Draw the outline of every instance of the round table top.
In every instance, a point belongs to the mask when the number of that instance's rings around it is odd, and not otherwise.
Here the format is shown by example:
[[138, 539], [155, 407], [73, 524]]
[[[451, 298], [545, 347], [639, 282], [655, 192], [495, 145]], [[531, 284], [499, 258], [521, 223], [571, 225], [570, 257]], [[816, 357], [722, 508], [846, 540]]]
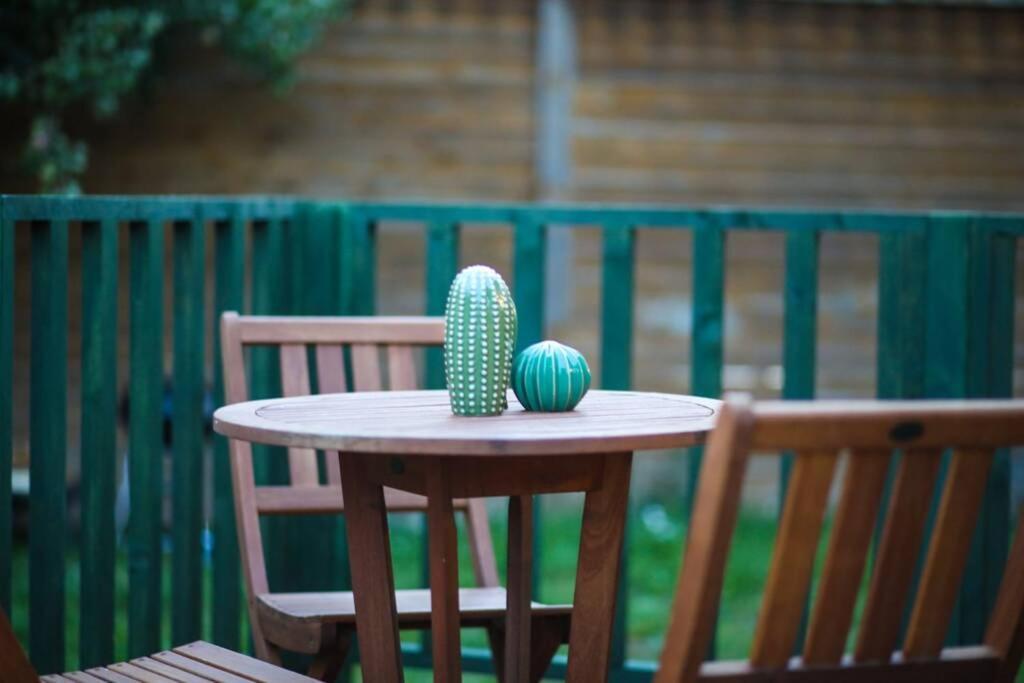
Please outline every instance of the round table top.
[[459, 417], [451, 412], [447, 390], [428, 391], [393, 391], [328, 394], [252, 401], [225, 406], [214, 413], [214, 431], [229, 437], [265, 444], [353, 452], [416, 455], [558, 455], [582, 453], [605, 453], [690, 446], [701, 442], [715, 420], [721, 401], [693, 396], [626, 391], [590, 391], [573, 411], [557, 413], [526, 412], [510, 390], [508, 398], [509, 408], [499, 417]]

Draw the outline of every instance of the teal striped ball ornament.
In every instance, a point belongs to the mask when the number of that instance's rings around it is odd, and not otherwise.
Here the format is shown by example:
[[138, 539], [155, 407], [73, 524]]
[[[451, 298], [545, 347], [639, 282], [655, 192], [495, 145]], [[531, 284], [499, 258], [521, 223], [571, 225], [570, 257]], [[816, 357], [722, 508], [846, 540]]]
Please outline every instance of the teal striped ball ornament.
[[573, 410], [588, 391], [591, 383], [591, 372], [583, 355], [576, 349], [552, 340], [547, 340], [532, 345], [521, 352], [516, 358], [512, 375], [512, 387], [520, 403], [527, 411], [561, 412]]
[[452, 412], [462, 416], [479, 416], [500, 415], [507, 407], [507, 392], [517, 331], [517, 314], [509, 289], [499, 274], [488, 266], [476, 265], [464, 269], [457, 275], [450, 288], [445, 315], [444, 365]]

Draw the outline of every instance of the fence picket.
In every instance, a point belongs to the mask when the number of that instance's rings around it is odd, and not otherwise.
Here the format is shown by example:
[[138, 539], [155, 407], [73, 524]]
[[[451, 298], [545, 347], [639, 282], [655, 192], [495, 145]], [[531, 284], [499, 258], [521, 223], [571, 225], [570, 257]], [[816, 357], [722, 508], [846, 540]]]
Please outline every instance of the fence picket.
[[82, 292], [81, 445], [82, 497], [80, 555], [81, 585], [87, 587], [80, 596], [80, 667], [86, 668], [108, 663], [114, 659], [114, 578], [116, 552], [114, 508], [117, 458], [115, 425], [117, 421], [117, 336], [118, 222], [109, 219], [102, 221], [88, 221], [82, 223]]
[[[516, 303], [518, 324], [518, 336], [516, 342], [516, 352], [543, 339], [546, 310], [546, 279], [547, 227], [530, 214], [519, 214], [514, 228], [513, 283], [513, 298]], [[540, 599], [541, 579], [544, 553], [543, 500], [541, 496], [532, 496], [532, 513], [534, 532], [531, 538], [531, 587], [534, 599]]]
[[[213, 589], [210, 601], [213, 643], [234, 650], [240, 650], [241, 579], [227, 438], [215, 434], [213, 438], [212, 476], [213, 480]], [[222, 312], [232, 310], [241, 312], [244, 304], [245, 234], [246, 223], [236, 209], [231, 218], [217, 221], [215, 225], [215, 272], [213, 345], [214, 383], [213, 387], [214, 403], [218, 406], [225, 404], [220, 348], [219, 319]]]
[[11, 611], [11, 603], [13, 514], [11, 480], [13, 461], [13, 341], [14, 271], [15, 223], [6, 215], [4, 198], [0, 197], [0, 607], [9, 615]]
[[30, 429], [30, 514], [31, 533], [29, 540], [29, 600], [30, 610], [29, 651], [40, 674], [63, 671], [65, 659], [65, 559], [67, 514], [66, 443], [68, 242], [68, 226], [66, 220], [32, 221], [32, 279]]
[[201, 574], [202, 492], [204, 372], [204, 320], [205, 226], [201, 220], [174, 222], [173, 375], [173, 410], [172, 433], [173, 461], [172, 488], [173, 506], [172, 540], [173, 546], [172, 579], [172, 643], [177, 646], [200, 638], [202, 589]]
[[[702, 220], [693, 229], [692, 286], [692, 328], [690, 360], [691, 376], [690, 389], [695, 396], [719, 397], [722, 390], [723, 328], [723, 319], [725, 248], [725, 230], [713, 220]], [[688, 518], [696, 488], [703, 452], [703, 446], [690, 449], [687, 465], [686, 518]]]
[[[630, 225], [622, 223], [606, 223], [604, 227], [601, 335], [601, 385], [602, 389], [625, 390], [631, 388], [635, 233], [635, 229]], [[617, 604], [610, 662], [613, 670], [620, 670], [625, 665], [627, 624], [626, 607], [628, 596], [628, 552], [630, 545], [630, 526], [627, 520], [622, 553], [622, 563], [617, 594]]]
[[[786, 231], [785, 241], [783, 372], [782, 396], [786, 399], [809, 399], [814, 397], [815, 389], [818, 282], [819, 231], [806, 225]], [[792, 454], [783, 454], [781, 460], [779, 498], [780, 512], [784, 504], [792, 465]], [[802, 650], [809, 611], [805, 605], [795, 646], [796, 651]]]
[[143, 656], [160, 649], [162, 556], [161, 549], [161, 504], [164, 487], [162, 466], [164, 454], [162, 409], [163, 379], [163, 324], [164, 226], [161, 220], [133, 221], [130, 225], [130, 285], [129, 468], [131, 513], [128, 526], [129, 606], [129, 657]]
[[[449, 287], [458, 272], [459, 260], [459, 225], [454, 222], [435, 221], [428, 224], [426, 230], [426, 259], [425, 263], [426, 279], [425, 285], [426, 291], [425, 311], [427, 315], [444, 316]], [[440, 389], [445, 388], [445, 378], [442, 351], [436, 348], [430, 348], [425, 351], [425, 388]]]

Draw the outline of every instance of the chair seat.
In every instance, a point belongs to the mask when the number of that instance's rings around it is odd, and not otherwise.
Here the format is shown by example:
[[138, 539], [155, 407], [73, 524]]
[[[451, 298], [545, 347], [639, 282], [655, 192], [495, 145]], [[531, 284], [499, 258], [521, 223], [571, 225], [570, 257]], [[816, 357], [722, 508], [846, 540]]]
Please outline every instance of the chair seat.
[[[299, 593], [271, 593], [258, 596], [257, 606], [261, 614], [268, 618], [310, 623], [354, 623], [355, 613], [352, 592], [329, 592], [319, 593], [303, 592]], [[475, 587], [459, 589], [459, 605], [463, 624], [470, 625], [489, 622], [504, 616], [506, 609], [506, 590], [502, 587]], [[396, 590], [396, 603], [400, 627], [430, 625], [430, 589]], [[547, 605], [535, 602], [531, 604], [534, 616], [571, 615], [572, 605]]]
[[81, 671], [40, 677], [48, 683], [67, 683], [73, 681], [80, 683], [135, 683], [142, 681], [153, 683], [265, 683], [316, 683], [316, 680], [203, 641], [198, 641], [183, 646], [126, 662]]

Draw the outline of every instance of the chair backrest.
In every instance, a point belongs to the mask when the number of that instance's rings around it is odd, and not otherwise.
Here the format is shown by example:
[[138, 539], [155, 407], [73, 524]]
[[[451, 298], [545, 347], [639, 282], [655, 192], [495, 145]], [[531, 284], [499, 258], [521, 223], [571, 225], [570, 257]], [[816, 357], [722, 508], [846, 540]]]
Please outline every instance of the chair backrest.
[[[350, 349], [353, 391], [406, 390], [417, 389], [416, 348], [443, 346], [445, 320], [440, 317], [295, 317], [243, 316], [227, 311], [221, 317], [221, 339], [226, 401], [232, 404], [250, 399], [246, 377], [245, 350], [254, 347], [277, 347], [282, 391], [286, 397], [311, 394], [310, 353], [315, 359], [316, 387], [320, 393], [336, 393], [348, 391], [343, 348]], [[247, 442], [231, 439], [231, 462], [237, 526], [251, 611], [255, 596], [269, 592], [259, 524], [259, 515], [342, 513], [344, 506], [337, 453], [324, 453], [326, 481], [320, 481], [318, 454], [311, 449], [293, 448], [288, 449], [289, 484], [276, 486], [256, 486], [251, 445]], [[465, 511], [476, 582], [483, 586], [498, 586], [499, 582], [491, 535], [483, 500], [456, 501], [456, 508]], [[386, 488], [385, 501], [391, 511], [425, 511], [425, 498]]]
[[[728, 680], [773, 680], [799, 669], [800, 680], [843, 681], [916, 680], [1011, 681], [1024, 655], [1024, 533], [1019, 522], [983, 645], [943, 649], [996, 448], [1024, 443], [1024, 401], [898, 402], [776, 402], [751, 405], [742, 399], [725, 404], [707, 447], [664, 650], [655, 680], [661, 683], [735, 677]], [[711, 640], [749, 454], [790, 450], [794, 463], [748, 662], [702, 663]], [[848, 460], [800, 657], [792, 658], [810, 586], [830, 489], [841, 452]], [[852, 655], [843, 657], [894, 449], [901, 451]], [[952, 450], [930, 539], [924, 536], [945, 449]], [[922, 541], [928, 544], [915, 596], [911, 594]], [[913, 597], [905, 634], [901, 636], [904, 611]]]
[[39, 681], [39, 677], [29, 661], [23, 649], [17, 639], [5, 613], [0, 608], [0, 675], [0, 679], [6, 683], [35, 683]]

